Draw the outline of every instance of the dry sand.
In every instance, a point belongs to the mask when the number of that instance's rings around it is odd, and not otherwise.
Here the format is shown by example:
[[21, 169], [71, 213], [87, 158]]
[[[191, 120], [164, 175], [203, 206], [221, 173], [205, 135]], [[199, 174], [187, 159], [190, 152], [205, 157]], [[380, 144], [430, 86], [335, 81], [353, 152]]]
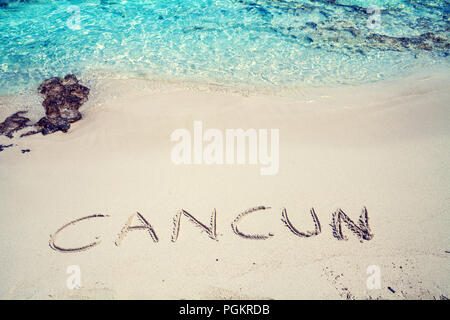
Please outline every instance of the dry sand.
[[[450, 187], [450, 139], [449, 76], [430, 75], [354, 87], [287, 90], [270, 93], [254, 90], [240, 92], [217, 86], [174, 84], [143, 81], [103, 80], [93, 88], [89, 102], [82, 107], [83, 120], [73, 124], [69, 132], [12, 139], [0, 137], [0, 144], [18, 144], [0, 153], [0, 255], [0, 299], [88, 299], [92, 298], [199, 299], [379, 299], [438, 299], [450, 296]], [[280, 132], [280, 169], [277, 175], [261, 176], [256, 165], [174, 165], [170, 160], [172, 130], [191, 127], [194, 120], [201, 120], [206, 128], [278, 128]], [[336, 240], [330, 226], [333, 211], [341, 207], [356, 223], [363, 207], [367, 208], [374, 239], [362, 242], [343, 225], [343, 232], [349, 240]], [[217, 213], [217, 242], [182, 216], [178, 241], [171, 242], [173, 218], [183, 208], [208, 226], [214, 207]], [[108, 218], [86, 220], [62, 230], [57, 239], [59, 247], [78, 247], [101, 239], [100, 245], [78, 253], [62, 253], [49, 248], [50, 235], [67, 222], [94, 214], [108, 214]], [[114, 244], [129, 217], [138, 210], [152, 226], [160, 241], [156, 244], [145, 230], [129, 231], [119, 247]], [[239, 229], [249, 233], [273, 233], [268, 240], [244, 239], [234, 234], [230, 225], [239, 213], [256, 206], [268, 206], [272, 208], [243, 218]], [[315, 230], [309, 211], [312, 206], [323, 228], [319, 235], [307, 238], [296, 237], [281, 221], [283, 208], [287, 209], [291, 222], [301, 231]], [[67, 267], [78, 264], [81, 271], [81, 289], [67, 289]], [[380, 267], [381, 289], [367, 289], [367, 267]], [[31, 149], [23, 155], [21, 149]]]

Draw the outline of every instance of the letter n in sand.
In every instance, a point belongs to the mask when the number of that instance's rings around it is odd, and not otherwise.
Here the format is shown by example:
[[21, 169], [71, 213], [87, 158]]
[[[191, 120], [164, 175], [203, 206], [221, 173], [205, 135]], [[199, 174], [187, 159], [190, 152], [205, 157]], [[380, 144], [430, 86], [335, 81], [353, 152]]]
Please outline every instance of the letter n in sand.
[[181, 217], [182, 215], [186, 216], [189, 220], [199, 227], [208, 234], [209, 238], [214, 239], [212, 240], [217, 240], [216, 225], [216, 210], [214, 209], [211, 216], [210, 223], [210, 227], [208, 227], [186, 211], [182, 209], [174, 218], [173, 223], [174, 223], [173, 230], [172, 238], [172, 242], [175, 242], [177, 240], [179, 233], [181, 221]]
[[333, 231], [333, 236], [339, 240], [347, 240], [347, 237], [343, 235], [342, 230], [342, 221], [346, 224], [349, 230], [356, 234], [360, 240], [371, 240], [375, 234], [371, 233], [368, 221], [368, 215], [366, 207], [364, 207], [361, 215], [358, 222], [358, 225], [353, 222], [341, 209], [337, 209], [333, 214], [331, 226]]

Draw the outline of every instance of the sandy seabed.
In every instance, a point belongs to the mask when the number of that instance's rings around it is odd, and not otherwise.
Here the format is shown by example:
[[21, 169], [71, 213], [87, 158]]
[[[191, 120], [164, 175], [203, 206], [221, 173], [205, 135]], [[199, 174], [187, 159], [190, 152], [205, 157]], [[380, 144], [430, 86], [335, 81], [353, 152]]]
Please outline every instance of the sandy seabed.
[[[0, 136], [0, 144], [15, 144], [0, 153], [0, 298], [5, 299], [165, 299], [442, 299], [450, 296], [450, 187], [450, 78], [444, 74], [432, 74], [408, 79], [337, 88], [315, 88], [269, 92], [246, 90], [241, 91], [210, 85], [163, 84], [140, 80], [102, 80], [91, 91], [90, 99], [82, 108], [83, 120], [73, 124], [69, 132], [10, 139]], [[206, 128], [278, 128], [280, 135], [279, 174], [260, 176], [259, 165], [175, 165], [171, 160], [171, 133], [178, 128], [192, 129], [194, 120], [201, 120]], [[343, 224], [342, 230], [349, 240], [336, 240], [330, 225], [334, 211], [339, 207], [356, 223], [363, 207], [367, 208], [373, 239], [363, 242]], [[180, 220], [178, 240], [172, 243], [173, 219], [182, 208], [208, 226], [214, 208], [216, 212], [217, 239], [213, 240], [184, 216]], [[97, 240], [101, 243], [81, 252], [63, 253], [49, 247], [50, 236], [69, 221], [94, 214], [110, 215], [106, 218], [85, 220], [61, 230], [56, 241], [60, 247], [79, 247]], [[138, 212], [152, 225], [159, 241], [155, 242], [146, 230], [132, 230], [116, 245], [119, 234], [131, 216]], [[234, 233], [230, 223], [241, 213], [258, 205], [271, 208], [246, 216], [238, 225], [241, 231], [251, 234], [274, 234], [266, 240], [244, 239]], [[284, 207], [293, 226], [304, 232], [315, 230], [309, 211], [313, 207], [321, 225], [321, 234], [306, 238], [293, 234], [281, 220]], [[71, 290], [67, 288], [68, 266], [80, 266], [82, 288]], [[369, 288], [367, 282], [373, 270], [379, 270], [380, 288]]]

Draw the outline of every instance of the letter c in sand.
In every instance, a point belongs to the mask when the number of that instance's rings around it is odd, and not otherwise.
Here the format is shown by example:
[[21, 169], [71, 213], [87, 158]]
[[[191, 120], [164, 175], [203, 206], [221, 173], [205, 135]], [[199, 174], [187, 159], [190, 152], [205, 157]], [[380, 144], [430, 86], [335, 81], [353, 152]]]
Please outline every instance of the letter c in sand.
[[237, 226], [241, 219], [245, 216], [253, 212], [270, 209], [270, 207], [260, 206], [252, 208], [251, 208], [238, 215], [232, 223], [231, 226], [234, 233], [239, 236], [246, 239], [250, 239], [263, 240], [267, 239], [273, 236], [273, 234], [272, 233], [264, 234], [246, 234], [240, 231]]
[[60, 228], [50, 237], [49, 246], [54, 250], [66, 253], [71, 252], [78, 252], [86, 250], [99, 244], [102, 241], [96, 241], [84, 246], [77, 248], [64, 248], [60, 247], [55, 244], [55, 240], [57, 236], [61, 231], [67, 227], [83, 220], [94, 218], [98, 218], [109, 217], [109, 215], [97, 214], [93, 215], [92, 215], [80, 218], [66, 224]]

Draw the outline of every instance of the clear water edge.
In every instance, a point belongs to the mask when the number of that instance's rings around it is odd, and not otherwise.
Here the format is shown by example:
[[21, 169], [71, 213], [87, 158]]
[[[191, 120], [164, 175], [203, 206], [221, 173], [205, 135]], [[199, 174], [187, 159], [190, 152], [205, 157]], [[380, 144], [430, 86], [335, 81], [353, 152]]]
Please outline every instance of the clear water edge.
[[[32, 1], [22, 2], [1, 0], [9, 5], [0, 9], [0, 95], [33, 91], [46, 78], [74, 73], [86, 82], [93, 83], [106, 78], [139, 78], [157, 81], [174, 81], [200, 83], [239, 88], [298, 88], [312, 86], [351, 85], [405, 77], [428, 70], [449, 70], [450, 62], [447, 48], [434, 48], [430, 52], [413, 46], [408, 49], [393, 47], [367, 40], [367, 34], [380, 34], [392, 37], [408, 37], [412, 39], [428, 32], [447, 39], [449, 6], [447, 1], [424, 1], [374, 0], [370, 2], [381, 7], [381, 25], [375, 31], [367, 27], [366, 1], [346, 0], [337, 1], [241, 0], [210, 1], [206, 0], [164, 0], [120, 1], [108, 0], [86, 1]], [[79, 8], [80, 29], [70, 29], [70, 24], [76, 21], [73, 8]]]

